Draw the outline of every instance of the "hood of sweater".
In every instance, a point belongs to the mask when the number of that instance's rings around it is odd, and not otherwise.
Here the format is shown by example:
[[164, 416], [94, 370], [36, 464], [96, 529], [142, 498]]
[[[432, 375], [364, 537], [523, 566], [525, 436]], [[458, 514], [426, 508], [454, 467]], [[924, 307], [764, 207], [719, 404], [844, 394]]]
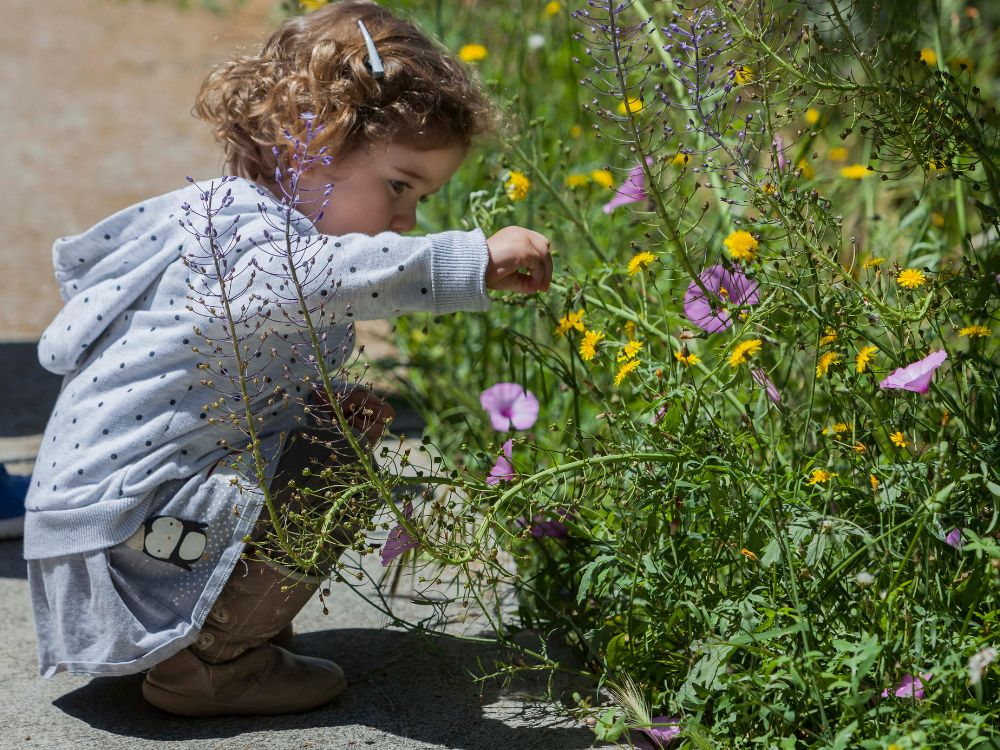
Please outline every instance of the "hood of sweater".
[[81, 234], [56, 240], [53, 249], [53, 265], [64, 306], [42, 336], [38, 347], [40, 363], [54, 374], [65, 375], [74, 372], [93, 344], [122, 313], [131, 306], [181, 252], [181, 246], [164, 243], [165, 223], [169, 221], [175, 234], [180, 211], [175, 193], [118, 212]]

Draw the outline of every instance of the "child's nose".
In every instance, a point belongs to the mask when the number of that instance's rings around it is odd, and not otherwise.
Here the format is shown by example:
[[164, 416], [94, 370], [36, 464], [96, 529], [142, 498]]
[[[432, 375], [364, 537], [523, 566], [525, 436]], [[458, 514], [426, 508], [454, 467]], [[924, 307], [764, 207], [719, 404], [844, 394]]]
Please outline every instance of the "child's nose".
[[392, 220], [390, 224], [390, 231], [397, 233], [404, 233], [412, 230], [416, 224], [416, 215], [415, 210], [407, 213], [396, 215]]

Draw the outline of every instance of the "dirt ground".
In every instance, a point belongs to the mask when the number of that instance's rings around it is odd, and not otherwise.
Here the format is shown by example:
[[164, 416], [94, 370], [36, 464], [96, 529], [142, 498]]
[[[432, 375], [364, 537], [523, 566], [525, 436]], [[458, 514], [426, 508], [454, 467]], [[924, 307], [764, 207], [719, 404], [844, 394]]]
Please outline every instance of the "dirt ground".
[[[223, 173], [221, 153], [207, 128], [190, 113], [201, 80], [213, 66], [237, 51], [255, 52], [276, 25], [275, 0], [246, 0], [224, 14], [212, 14], [191, 0], [186, 10], [178, 0], [4, 0], [0, 37], [0, 165], [4, 189], [4, 241], [0, 246], [0, 342], [36, 341], [61, 306], [51, 264], [51, 247], [56, 238], [81, 232], [100, 219], [139, 200], [184, 186], [186, 177], [209, 178]], [[380, 323], [357, 326], [370, 356], [379, 356], [378, 338], [389, 326]]]

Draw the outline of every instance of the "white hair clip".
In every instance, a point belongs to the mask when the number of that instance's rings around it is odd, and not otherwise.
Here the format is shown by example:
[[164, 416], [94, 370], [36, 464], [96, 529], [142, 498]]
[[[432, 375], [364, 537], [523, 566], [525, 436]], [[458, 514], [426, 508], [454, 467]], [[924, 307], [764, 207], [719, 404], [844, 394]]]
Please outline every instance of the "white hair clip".
[[369, 55], [368, 66], [372, 72], [374, 78], [379, 79], [384, 76], [384, 69], [381, 58], [379, 56], [372, 38], [362, 21], [359, 18], [357, 22], [364, 37]]

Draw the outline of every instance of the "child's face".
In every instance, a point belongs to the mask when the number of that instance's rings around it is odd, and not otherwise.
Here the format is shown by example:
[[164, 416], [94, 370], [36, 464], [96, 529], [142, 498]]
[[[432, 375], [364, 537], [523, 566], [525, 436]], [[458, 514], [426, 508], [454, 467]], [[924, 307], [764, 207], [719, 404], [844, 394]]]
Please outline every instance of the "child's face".
[[[318, 209], [325, 186], [331, 182], [334, 186], [322, 218], [315, 224], [321, 233], [331, 235], [358, 233], [373, 235], [386, 231], [404, 233], [414, 229], [416, 222], [416, 206], [419, 200], [438, 191], [459, 167], [466, 155], [465, 147], [457, 145], [426, 151], [398, 143], [357, 150], [341, 160], [335, 156], [331, 166], [314, 168], [300, 178], [299, 185], [303, 213], [312, 214]], [[320, 202], [310, 205], [312, 199]]]

